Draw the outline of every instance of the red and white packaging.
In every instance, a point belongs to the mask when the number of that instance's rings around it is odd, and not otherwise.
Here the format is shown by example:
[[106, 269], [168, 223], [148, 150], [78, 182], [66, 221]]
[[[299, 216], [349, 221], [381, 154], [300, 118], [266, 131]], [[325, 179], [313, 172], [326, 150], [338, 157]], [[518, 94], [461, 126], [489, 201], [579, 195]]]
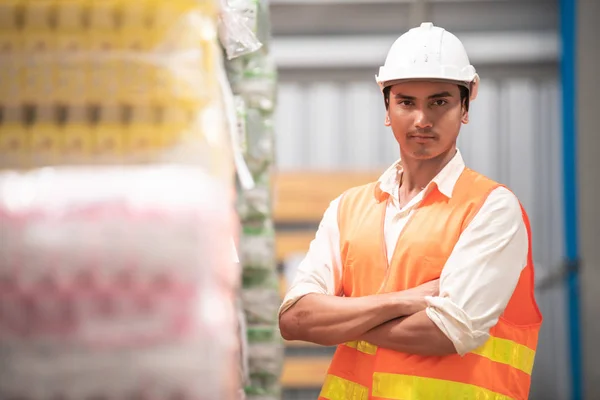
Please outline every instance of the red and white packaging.
[[64, 168], [42, 169], [24, 173], [8, 172], [0, 174], [0, 398], [77, 400], [90, 398], [107, 400], [152, 399], [226, 400], [235, 396], [238, 353], [237, 328], [234, 306], [239, 274], [230, 254], [234, 220], [230, 189], [196, 168], [169, 166], [118, 168]]

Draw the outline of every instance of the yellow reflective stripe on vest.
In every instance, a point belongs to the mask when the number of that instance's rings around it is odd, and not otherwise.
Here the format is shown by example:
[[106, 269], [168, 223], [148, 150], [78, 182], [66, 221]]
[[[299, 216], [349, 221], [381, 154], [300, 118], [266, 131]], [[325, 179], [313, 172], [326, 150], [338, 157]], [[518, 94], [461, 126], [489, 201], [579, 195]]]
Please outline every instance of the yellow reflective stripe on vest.
[[489, 400], [511, 400], [508, 397], [477, 386], [473, 385], [450, 381], [412, 376], [387, 373], [375, 373], [373, 377], [373, 381], [372, 396], [377, 397], [399, 400], [447, 400], [466, 399]]
[[351, 341], [353, 342], [348, 342], [344, 344], [347, 346], [353, 348], [361, 352], [371, 355], [375, 355], [377, 350], [377, 346], [372, 344], [365, 341]]
[[366, 387], [354, 382], [332, 375], [328, 374], [319, 396], [329, 400], [368, 400], [369, 394], [369, 389]]
[[487, 358], [493, 361], [511, 366], [524, 372], [529, 375], [531, 375], [534, 363], [535, 351], [525, 346], [509, 340], [495, 337], [491, 337], [483, 346], [471, 352]]

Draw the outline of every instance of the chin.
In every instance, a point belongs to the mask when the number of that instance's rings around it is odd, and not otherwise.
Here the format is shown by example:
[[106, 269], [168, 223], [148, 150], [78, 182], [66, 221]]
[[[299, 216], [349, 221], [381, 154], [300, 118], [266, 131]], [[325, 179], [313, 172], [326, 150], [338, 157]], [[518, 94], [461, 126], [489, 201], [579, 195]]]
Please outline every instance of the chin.
[[421, 147], [419, 148], [415, 148], [411, 149], [410, 153], [413, 158], [423, 160], [433, 159], [441, 155], [443, 153], [438, 150], [425, 147]]
[[401, 151], [406, 155], [414, 159], [423, 161], [446, 157], [447, 154], [453, 150], [456, 146], [441, 146], [440, 143], [430, 143], [424, 144], [410, 143], [406, 143], [405, 146], [401, 146]]

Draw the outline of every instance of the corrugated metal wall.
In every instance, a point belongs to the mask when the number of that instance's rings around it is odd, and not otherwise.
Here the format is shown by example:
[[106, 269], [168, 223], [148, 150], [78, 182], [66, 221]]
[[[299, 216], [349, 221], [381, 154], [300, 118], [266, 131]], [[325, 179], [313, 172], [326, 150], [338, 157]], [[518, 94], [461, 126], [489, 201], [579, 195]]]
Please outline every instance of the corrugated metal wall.
[[[471, 122], [462, 129], [458, 145], [469, 166], [510, 187], [518, 196], [529, 213], [532, 223], [534, 254], [539, 280], [557, 270], [563, 255], [561, 149], [559, 90], [556, 75], [543, 78], [500, 78], [483, 80], [478, 98], [472, 105], [470, 116]], [[383, 125], [384, 109], [381, 96], [374, 82], [358, 79], [332, 81], [281, 79], [276, 120], [277, 142], [277, 168], [283, 170], [317, 170], [356, 169], [383, 170], [398, 157], [398, 147], [389, 129]], [[569, 399], [568, 360], [566, 336], [565, 295], [561, 284], [538, 291], [537, 297], [545, 320], [541, 334], [533, 381], [531, 399]]]

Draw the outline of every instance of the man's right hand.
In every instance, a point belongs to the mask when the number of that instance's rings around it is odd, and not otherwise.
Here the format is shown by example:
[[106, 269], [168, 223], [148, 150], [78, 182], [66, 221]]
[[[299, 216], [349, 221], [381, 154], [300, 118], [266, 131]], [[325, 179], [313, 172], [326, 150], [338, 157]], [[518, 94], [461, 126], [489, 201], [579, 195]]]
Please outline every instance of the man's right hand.
[[425, 300], [426, 296], [439, 296], [439, 278], [410, 289], [408, 289], [398, 293], [399, 298], [405, 312], [407, 312], [411, 315], [423, 310], [428, 306]]
[[417, 287], [406, 290], [405, 292], [409, 292], [414, 291], [415, 293], [424, 297], [427, 296], [439, 296], [439, 278], [434, 280], [424, 283]]

